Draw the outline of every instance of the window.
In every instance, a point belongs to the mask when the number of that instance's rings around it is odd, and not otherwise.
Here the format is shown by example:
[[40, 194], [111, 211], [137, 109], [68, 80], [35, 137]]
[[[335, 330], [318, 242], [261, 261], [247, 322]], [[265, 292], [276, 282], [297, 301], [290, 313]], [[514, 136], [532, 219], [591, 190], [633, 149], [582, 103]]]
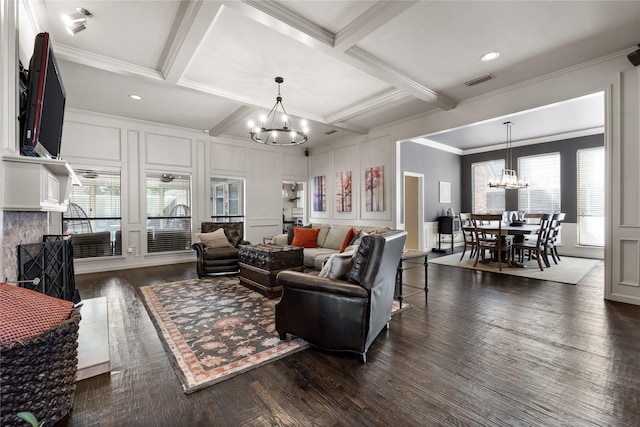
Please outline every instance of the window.
[[560, 153], [548, 153], [550, 154], [522, 157], [518, 159], [518, 176], [529, 182], [529, 188], [518, 191], [518, 202], [519, 210], [529, 213], [553, 213], [560, 212], [561, 206], [560, 161]]
[[227, 222], [244, 221], [244, 178], [211, 177], [211, 218], [214, 221]]
[[146, 181], [147, 195], [147, 253], [175, 251], [190, 249], [191, 241], [191, 175], [186, 175], [156, 172], [148, 172]]
[[75, 172], [82, 186], [72, 186], [67, 211], [62, 214], [62, 227], [64, 232], [71, 235], [74, 249], [74, 258], [83, 258], [122, 255], [121, 232], [121, 225], [120, 170], [113, 170], [76, 169]]
[[505, 209], [505, 190], [498, 188], [490, 188], [488, 185], [491, 180], [495, 182], [499, 180], [505, 165], [504, 159], [501, 159], [477, 163], [472, 163], [473, 213], [502, 213]]
[[578, 245], [604, 247], [605, 215], [605, 191], [604, 187], [605, 177], [605, 154], [604, 147], [577, 150], [577, 209]]

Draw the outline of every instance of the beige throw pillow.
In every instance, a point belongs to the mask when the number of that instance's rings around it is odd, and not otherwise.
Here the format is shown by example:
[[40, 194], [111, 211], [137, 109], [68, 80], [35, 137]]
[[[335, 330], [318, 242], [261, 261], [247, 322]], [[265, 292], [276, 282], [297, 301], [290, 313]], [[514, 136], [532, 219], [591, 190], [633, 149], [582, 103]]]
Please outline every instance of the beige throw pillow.
[[216, 248], [227, 247], [234, 247], [228, 240], [224, 232], [224, 229], [220, 228], [210, 233], [197, 233], [196, 235], [200, 240], [206, 247]]
[[318, 276], [321, 277], [325, 277], [332, 279], [344, 280], [351, 268], [352, 262], [352, 253], [344, 253], [334, 254], [329, 257]]

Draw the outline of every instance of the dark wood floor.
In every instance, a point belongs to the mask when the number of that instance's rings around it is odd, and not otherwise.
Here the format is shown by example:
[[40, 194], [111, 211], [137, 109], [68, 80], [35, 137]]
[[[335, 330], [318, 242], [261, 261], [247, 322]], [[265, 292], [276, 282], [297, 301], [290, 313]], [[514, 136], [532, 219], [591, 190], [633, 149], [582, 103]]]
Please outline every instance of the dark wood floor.
[[[418, 294], [404, 300], [416, 307], [395, 315], [389, 331], [384, 331], [370, 348], [366, 365], [359, 363], [356, 357], [308, 349], [190, 395], [184, 394], [137, 292], [139, 286], [195, 277], [195, 266], [191, 263], [77, 276], [76, 282], [83, 298], [107, 296], [109, 309], [112, 373], [78, 382], [73, 412], [61, 425], [80, 426], [215, 426], [313, 425], [352, 426], [356, 425], [529, 426], [640, 426], [640, 307], [603, 300], [603, 264], [596, 267], [578, 286], [538, 281], [436, 265], [429, 266], [429, 300]], [[405, 273], [406, 282], [423, 280], [422, 268]]]

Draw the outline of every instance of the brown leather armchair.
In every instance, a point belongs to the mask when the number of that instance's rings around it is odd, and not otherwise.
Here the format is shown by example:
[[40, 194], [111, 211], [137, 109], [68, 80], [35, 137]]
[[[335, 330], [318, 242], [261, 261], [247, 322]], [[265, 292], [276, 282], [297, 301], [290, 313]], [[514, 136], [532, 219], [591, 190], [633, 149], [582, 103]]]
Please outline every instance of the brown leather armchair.
[[275, 325], [281, 339], [285, 339], [287, 333], [295, 335], [315, 346], [326, 350], [354, 352], [359, 354], [362, 362], [366, 362], [366, 352], [371, 344], [390, 321], [396, 281], [397, 269], [406, 239], [406, 232], [395, 230], [380, 234], [365, 235], [354, 256], [352, 267], [345, 280], [330, 279], [291, 271], [281, 271], [277, 277], [277, 282], [282, 288], [282, 296], [275, 308]]
[[237, 273], [239, 270], [239, 264], [238, 245], [247, 245], [251, 243], [243, 239], [243, 222], [201, 222], [201, 233], [209, 233], [221, 228], [224, 229], [225, 234], [232, 247], [225, 247], [219, 248], [207, 247], [201, 242], [193, 243], [192, 248], [197, 252], [197, 273], [199, 278], [212, 274], [216, 275]]

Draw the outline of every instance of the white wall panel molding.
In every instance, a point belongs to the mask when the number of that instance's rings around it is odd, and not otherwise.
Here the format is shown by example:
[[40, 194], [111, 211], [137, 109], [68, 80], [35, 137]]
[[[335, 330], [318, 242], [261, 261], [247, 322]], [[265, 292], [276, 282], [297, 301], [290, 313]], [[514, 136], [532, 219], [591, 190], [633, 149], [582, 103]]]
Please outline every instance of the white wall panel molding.
[[123, 158], [122, 144], [123, 128], [119, 126], [103, 125], [95, 123], [67, 119], [64, 124], [61, 147], [61, 157], [69, 161], [76, 159], [80, 159], [81, 161], [92, 160], [100, 162], [108, 161], [121, 163]]
[[192, 202], [191, 206], [192, 218], [192, 230], [193, 236], [200, 231], [202, 222], [210, 221], [210, 186], [209, 182], [210, 178], [207, 162], [208, 157], [207, 154], [209, 146], [208, 142], [203, 140], [197, 140], [195, 144], [196, 146], [194, 152], [196, 157], [194, 161], [195, 169], [192, 173]]
[[607, 185], [608, 217], [607, 222], [608, 232], [605, 269], [605, 298], [617, 301], [640, 305], [640, 143], [640, 68], [626, 65], [616, 74], [618, 78], [615, 86], [608, 92], [611, 108], [607, 110], [607, 116], [609, 128], [605, 140], [607, 152]]
[[248, 225], [246, 239], [253, 242], [261, 242], [265, 232], [261, 228], [254, 228], [253, 224], [273, 224], [276, 220], [280, 231], [282, 226], [282, 200], [281, 196], [282, 186], [281, 175], [277, 173], [281, 168], [281, 157], [278, 151], [258, 149], [249, 150], [246, 193], [246, 208]]
[[[141, 183], [145, 180], [140, 174], [141, 169], [139, 168], [140, 160], [140, 133], [131, 129], [127, 133], [126, 149], [127, 151], [127, 165], [126, 170], [123, 170], [121, 176], [121, 183], [126, 183], [126, 185], [121, 185], [121, 198], [127, 200], [127, 204], [126, 208], [127, 218], [122, 218], [129, 224], [135, 224], [139, 227], [142, 227], [141, 208]], [[123, 242], [123, 251], [127, 246], [127, 242]], [[125, 228], [124, 224], [123, 220], [123, 228]]]
[[[640, 240], [636, 239], [620, 239], [620, 250], [621, 258], [625, 261], [621, 263], [620, 278], [620, 285], [636, 287], [636, 288], [640, 287], [640, 264], [637, 262], [640, 258]], [[640, 292], [636, 295], [640, 298]]]
[[282, 161], [282, 176], [284, 180], [302, 181], [306, 181], [308, 177], [309, 165], [309, 157], [305, 156], [303, 151], [302, 153], [287, 151], [281, 153]]
[[145, 160], [148, 166], [154, 166], [181, 167], [188, 168], [192, 167], [192, 140], [188, 138], [174, 136], [167, 134], [161, 134], [148, 132], [144, 134], [145, 146]]
[[243, 146], [232, 145], [219, 143], [210, 144], [209, 151], [209, 167], [212, 172], [221, 173], [245, 174], [248, 169], [248, 165], [249, 149]]

